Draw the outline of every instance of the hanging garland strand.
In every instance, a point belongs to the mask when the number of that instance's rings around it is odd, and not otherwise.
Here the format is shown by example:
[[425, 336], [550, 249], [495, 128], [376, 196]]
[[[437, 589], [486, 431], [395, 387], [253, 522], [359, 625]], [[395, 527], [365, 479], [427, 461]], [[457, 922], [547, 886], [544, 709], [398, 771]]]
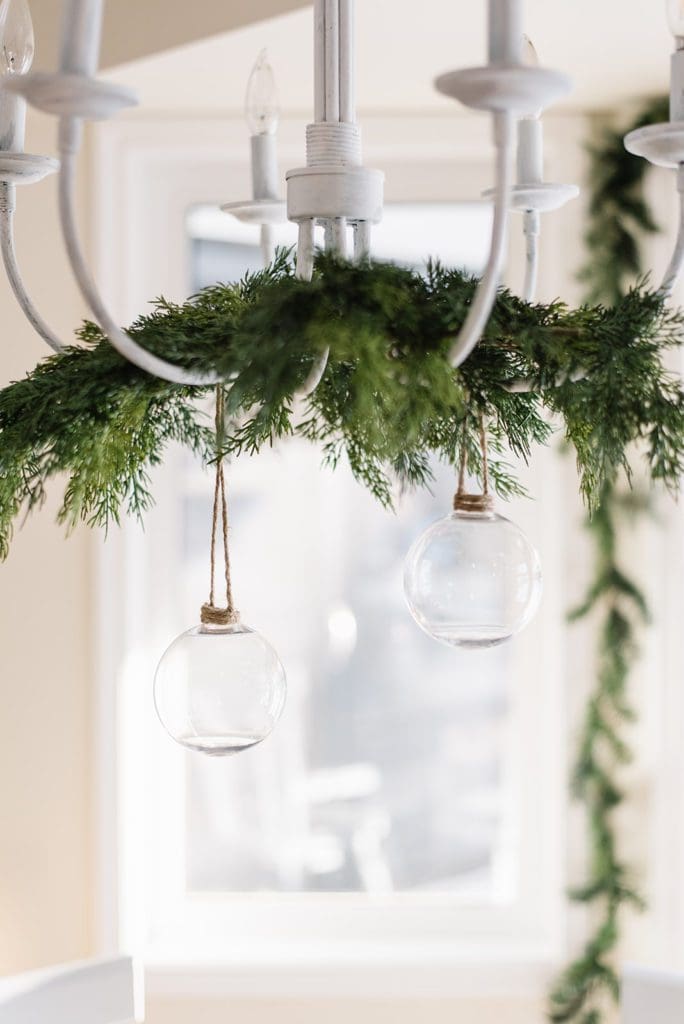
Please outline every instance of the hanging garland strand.
[[[648, 161], [629, 154], [624, 147], [624, 131], [605, 127], [598, 141], [589, 147], [590, 173], [589, 227], [584, 237], [589, 256], [579, 278], [587, 284], [587, 301], [615, 304], [621, 300], [627, 289], [643, 273], [641, 242], [644, 236], [659, 231], [644, 194], [644, 182], [650, 168]], [[669, 118], [669, 98], [658, 97], [645, 104], [627, 131], [655, 123], [667, 122]]]
[[619, 1001], [619, 976], [612, 958], [620, 939], [620, 917], [625, 906], [644, 907], [619, 851], [613, 814], [626, 797], [619, 784], [620, 769], [631, 760], [631, 752], [623, 734], [634, 717], [627, 700], [627, 683], [637, 655], [636, 635], [649, 618], [643, 593], [620, 569], [617, 547], [618, 526], [626, 510], [634, 514], [640, 509], [632, 493], [621, 499], [613, 486], [606, 486], [600, 506], [588, 523], [595, 549], [595, 577], [584, 601], [569, 617], [575, 622], [599, 611], [603, 617], [599, 633], [597, 682], [589, 700], [579, 738], [579, 751], [573, 773], [572, 794], [586, 809], [589, 829], [590, 853], [586, 884], [570, 892], [570, 899], [599, 910], [599, 919], [580, 956], [564, 971], [551, 992], [549, 1019], [556, 1023], [599, 1024], [610, 1003]]
[[[549, 442], [551, 413], [563, 422], [566, 438], [575, 449], [583, 496], [593, 508], [606, 481], [627, 465], [628, 446], [640, 440], [649, 476], [676, 490], [684, 467], [684, 398], [680, 381], [666, 369], [667, 349], [684, 344], [684, 317], [646, 287], [633, 289], [615, 306], [530, 305], [502, 289], [481, 345], [457, 372], [447, 361], [452, 336], [464, 322], [477, 282], [457, 271], [431, 266], [427, 276], [380, 262], [357, 267], [321, 256], [312, 283], [296, 280], [289, 256], [282, 253], [267, 271], [247, 277], [241, 284], [208, 288], [182, 306], [160, 301], [130, 329], [137, 341], [174, 362], [220, 374], [226, 381], [226, 414], [241, 423], [225, 435], [223, 455], [254, 452], [295, 431], [321, 446], [325, 461], [334, 466], [345, 452], [355, 476], [381, 501], [390, 506], [394, 479], [418, 486], [430, 481], [430, 454], [455, 462], [467, 400], [487, 418], [490, 486], [503, 498], [522, 489], [504, 458], [507, 451], [527, 461], [535, 444]], [[42, 504], [48, 479], [66, 473], [68, 482], [59, 518], [69, 526], [81, 521], [106, 527], [125, 512], [141, 515], [152, 502], [147, 475], [170, 441], [180, 441], [214, 463], [214, 434], [198, 414], [197, 399], [210, 391], [176, 386], [144, 373], [121, 358], [92, 323], [78, 332], [82, 344], [44, 360], [25, 379], [0, 390], [0, 557], [7, 556], [14, 519]], [[293, 415], [293, 397], [326, 347], [331, 351], [325, 373], [299, 421]], [[477, 417], [467, 417], [468, 472], [481, 476], [482, 464]], [[510, 393], [506, 386], [523, 377], [532, 383], [529, 394]]]
[[[587, 707], [579, 738], [579, 750], [573, 773], [572, 793], [586, 808], [591, 846], [586, 884], [570, 893], [570, 899], [594, 909], [599, 915], [590, 938], [578, 958], [566, 968], [550, 993], [549, 1019], [557, 1024], [598, 1024], [619, 998], [620, 982], [613, 958], [619, 943], [622, 911], [628, 906], [644, 907], [619, 850], [613, 815], [625, 798], [619, 782], [620, 771], [633, 755], [624, 734], [633, 718], [627, 695], [628, 682], [638, 653], [636, 636], [648, 621], [648, 607], [639, 585], [625, 574], [619, 565], [618, 536], [627, 511], [631, 520], [647, 511], [647, 503], [640, 503], [631, 492], [621, 496], [614, 481], [605, 482], [599, 507], [587, 521], [595, 552], [595, 575], [584, 602], [569, 617], [574, 622], [599, 612], [603, 617], [599, 632], [597, 681]], [[607, 130], [602, 144], [591, 148], [590, 228], [585, 236], [590, 255], [581, 277], [592, 284], [590, 299], [620, 302], [628, 279], [641, 274], [641, 237], [657, 230], [642, 191], [649, 164], [626, 153], [622, 132]], [[632, 128], [668, 119], [668, 99], [655, 99], [641, 110]]]

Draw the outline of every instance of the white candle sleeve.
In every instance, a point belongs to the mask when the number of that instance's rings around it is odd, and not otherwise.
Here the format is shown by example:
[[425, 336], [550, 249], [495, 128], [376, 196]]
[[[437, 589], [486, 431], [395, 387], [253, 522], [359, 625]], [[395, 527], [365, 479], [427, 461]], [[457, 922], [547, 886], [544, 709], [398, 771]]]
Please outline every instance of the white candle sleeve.
[[502, 63], [507, 64], [520, 63], [523, 37], [523, 7], [522, 0], [489, 0], [489, 63]]
[[679, 122], [684, 121], [684, 50], [677, 49], [672, 55], [671, 62], [670, 116], [670, 120], [674, 122]]
[[26, 103], [24, 99], [5, 90], [0, 89], [0, 151], [7, 152], [19, 153], [24, 151], [26, 116]]
[[280, 185], [278, 173], [277, 150], [277, 138], [275, 134], [259, 134], [251, 137], [252, 178], [253, 192], [253, 199], [279, 199]]
[[539, 119], [522, 119], [518, 126], [517, 179], [519, 184], [529, 185], [542, 183], [543, 179], [543, 125]]
[[62, 72], [90, 76], [94, 76], [98, 70], [102, 29], [103, 11], [103, 0], [64, 0], [63, 11], [61, 59], [60, 64]]

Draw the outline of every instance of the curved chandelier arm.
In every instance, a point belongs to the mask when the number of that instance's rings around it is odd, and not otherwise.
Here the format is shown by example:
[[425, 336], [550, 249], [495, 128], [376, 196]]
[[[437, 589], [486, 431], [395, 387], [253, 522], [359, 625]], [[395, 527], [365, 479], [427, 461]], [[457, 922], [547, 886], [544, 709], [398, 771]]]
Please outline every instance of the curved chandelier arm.
[[125, 358], [141, 369], [160, 378], [179, 385], [211, 385], [221, 382], [216, 374], [195, 373], [158, 357], [145, 349], [117, 325], [104, 304], [86, 263], [80, 242], [76, 224], [74, 195], [75, 189], [76, 159], [78, 150], [77, 139], [80, 127], [73, 119], [62, 121], [60, 129], [60, 141], [61, 169], [59, 175], [59, 200], [60, 216], [64, 241], [73, 271], [84, 298], [113, 347]]
[[[84, 298], [113, 347], [125, 358], [146, 372], [173, 383], [185, 386], [207, 386], [222, 382], [218, 375], [196, 373], [162, 359], [137, 344], [133, 338], [118, 326], [105, 306], [86, 263], [80, 243], [76, 223], [74, 202], [77, 148], [75, 144], [78, 128], [72, 123], [63, 123], [60, 134], [61, 168], [59, 176], [59, 198], [60, 216], [65, 244], [73, 271]], [[307, 397], [320, 381], [327, 362], [327, 353], [316, 363], [297, 397]]]
[[673, 254], [660, 287], [660, 291], [666, 298], [670, 297], [679, 279], [684, 268], [684, 166], [680, 165], [677, 174], [677, 185], [679, 197], [679, 220], [677, 237]]
[[0, 182], [0, 247], [2, 251], [2, 258], [9, 283], [22, 311], [38, 335], [56, 352], [62, 351], [64, 346], [42, 318], [35, 308], [27, 292], [17, 263], [14, 236], [14, 222], [16, 186], [8, 182]]
[[473, 351], [479, 341], [495, 302], [506, 249], [507, 237], [508, 210], [514, 175], [514, 122], [511, 114], [506, 112], [494, 114], [494, 126], [497, 155], [496, 186], [490, 255], [466, 320], [449, 353], [450, 361], [455, 368], [461, 365]]
[[540, 215], [538, 211], [530, 210], [523, 213], [523, 226], [525, 241], [525, 274], [522, 297], [527, 303], [532, 303], [536, 297], [539, 262]]
[[[304, 281], [310, 281], [313, 275], [314, 253], [314, 233], [315, 223], [313, 217], [299, 222], [299, 236], [297, 252], [296, 277]], [[307, 378], [295, 397], [299, 399], [306, 399], [314, 392], [321, 380], [327, 367], [329, 355], [329, 348], [326, 348], [314, 362]]]

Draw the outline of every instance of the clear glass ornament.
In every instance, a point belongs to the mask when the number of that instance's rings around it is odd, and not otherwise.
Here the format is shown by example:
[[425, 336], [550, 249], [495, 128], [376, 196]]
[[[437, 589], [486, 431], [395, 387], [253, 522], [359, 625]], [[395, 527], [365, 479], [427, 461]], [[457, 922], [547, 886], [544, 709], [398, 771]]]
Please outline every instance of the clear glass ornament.
[[409, 608], [418, 625], [432, 637], [454, 647], [483, 648], [502, 643], [524, 628], [534, 615], [541, 597], [542, 577], [537, 553], [521, 530], [509, 520], [495, 513], [486, 501], [482, 508], [458, 509], [448, 516], [434, 523], [415, 541], [406, 558], [404, 573], [404, 589]]
[[225, 625], [203, 624], [185, 632], [171, 644], [161, 659], [155, 675], [154, 698], [157, 713], [164, 727], [174, 740], [190, 749], [214, 756], [226, 756], [248, 749], [263, 741], [271, 733], [283, 710], [286, 697], [286, 679], [283, 667], [274, 649], [260, 633], [238, 622]]

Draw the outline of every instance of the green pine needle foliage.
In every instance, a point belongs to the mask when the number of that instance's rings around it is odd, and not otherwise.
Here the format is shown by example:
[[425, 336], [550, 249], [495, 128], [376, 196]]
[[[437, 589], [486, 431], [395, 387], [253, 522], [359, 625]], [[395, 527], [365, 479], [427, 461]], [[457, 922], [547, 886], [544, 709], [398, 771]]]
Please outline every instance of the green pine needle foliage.
[[639, 909], [644, 905], [630, 872], [619, 852], [613, 816], [626, 797], [619, 783], [619, 773], [632, 756], [624, 735], [625, 727], [634, 720], [627, 693], [629, 678], [637, 652], [636, 634], [648, 620], [648, 610], [642, 592], [620, 569], [618, 553], [618, 526], [626, 512], [632, 516], [642, 509], [632, 494], [622, 498], [612, 485], [606, 485], [599, 508], [588, 522], [595, 548], [595, 577], [582, 604], [570, 616], [575, 621], [600, 611], [598, 674], [586, 709], [572, 781], [572, 795], [586, 807], [590, 842], [589, 872], [583, 885], [571, 891], [571, 899], [599, 911], [593, 930], [580, 955], [565, 969], [551, 991], [548, 1019], [556, 1024], [600, 1024], [608, 1007], [618, 1002], [620, 987], [614, 958], [619, 942], [622, 911], [629, 905]]
[[[590, 908], [596, 923], [583, 951], [560, 975], [550, 992], [549, 1020], [558, 1024], [602, 1024], [619, 1000], [620, 984], [616, 963], [623, 910], [630, 906], [641, 909], [644, 905], [630, 872], [619, 851], [613, 814], [626, 798], [619, 781], [622, 769], [633, 757], [624, 733], [633, 719], [627, 692], [631, 672], [638, 653], [636, 639], [650, 617], [640, 586], [626, 575], [619, 565], [618, 536], [626, 512], [632, 519], [648, 510], [648, 501], [639, 501], [629, 489], [619, 487], [614, 477], [605, 477], [598, 509], [587, 521], [595, 552], [595, 575], [583, 603], [570, 615], [573, 622], [595, 614], [600, 615], [597, 678], [589, 699], [578, 742], [579, 747], [572, 779], [572, 794], [586, 809], [590, 846], [589, 869], [584, 884], [569, 893], [571, 899]], [[649, 163], [626, 153], [623, 140], [625, 132], [609, 129], [591, 150], [590, 227], [585, 237], [590, 255], [581, 277], [589, 284], [589, 300], [621, 304], [626, 284], [641, 273], [641, 239], [658, 230], [644, 197], [644, 183]], [[643, 107], [631, 128], [669, 120], [668, 99], [656, 98]], [[630, 466], [623, 453], [622, 468], [629, 484], [631, 480]], [[670, 474], [662, 464], [663, 480]]]
[[[589, 208], [589, 226], [585, 236], [589, 257], [580, 277], [587, 285], [588, 301], [618, 302], [629, 284], [641, 274], [641, 241], [643, 236], [659, 231], [644, 195], [644, 182], [650, 166], [647, 161], [627, 153], [624, 146], [625, 131], [609, 127], [603, 129], [599, 138], [589, 149], [591, 194]], [[656, 97], [646, 103], [638, 113], [629, 130], [669, 120], [669, 97]]]
[[[357, 478], [385, 505], [391, 505], [394, 484], [429, 484], [428, 458], [433, 453], [453, 464], [465, 435], [469, 470], [481, 473], [478, 426], [481, 413], [487, 421], [493, 485], [503, 498], [521, 489], [506, 460], [508, 452], [528, 460], [535, 444], [548, 442], [554, 418], [576, 450], [582, 492], [591, 508], [597, 506], [602, 489], [627, 463], [628, 446], [640, 441], [652, 477], [676, 489], [684, 460], [684, 402], [679, 382], [665, 370], [666, 350], [684, 341], [683, 315], [666, 309], [659, 295], [642, 283], [612, 307], [596, 305], [573, 310], [560, 303], [530, 305], [502, 289], [481, 344], [458, 371], [449, 366], [448, 351], [472, 300], [478, 282], [458, 271], [432, 265], [425, 276], [383, 262], [354, 265], [320, 255], [312, 283], [296, 279], [289, 253], [280, 252], [271, 267], [234, 285], [213, 285], [180, 306], [161, 299], [131, 326], [132, 337], [151, 351], [189, 368], [216, 372], [233, 383], [226, 390], [227, 415], [233, 426], [226, 434], [224, 455], [253, 453], [296, 431], [321, 446], [325, 460], [333, 465], [345, 454]], [[15, 519], [41, 504], [48, 478], [60, 473], [69, 477], [60, 517], [69, 526], [79, 521], [106, 527], [125, 513], [142, 514], [151, 502], [147, 476], [170, 442], [179, 440], [210, 461], [216, 457], [209, 423], [198, 402], [210, 389], [178, 387], [146, 374], [117, 355], [97, 326], [87, 322], [77, 334], [81, 345], [47, 358], [24, 379], [0, 390], [0, 555], [6, 556]], [[326, 348], [330, 354], [323, 380], [301, 410], [292, 398]], [[508, 386], [523, 377], [532, 383], [529, 393], [511, 393]]]

